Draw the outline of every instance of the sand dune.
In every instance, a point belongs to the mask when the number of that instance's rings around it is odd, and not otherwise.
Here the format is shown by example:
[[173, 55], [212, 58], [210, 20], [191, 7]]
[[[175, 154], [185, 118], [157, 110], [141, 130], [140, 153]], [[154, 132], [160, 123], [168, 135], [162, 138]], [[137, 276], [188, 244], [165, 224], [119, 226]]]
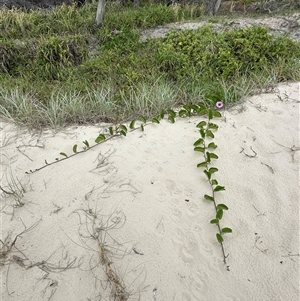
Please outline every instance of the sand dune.
[[[225, 236], [224, 245], [230, 272], [224, 266], [220, 244], [215, 240], [216, 226], [208, 223], [215, 215], [213, 205], [202, 197], [211, 191], [201, 168], [195, 167], [202, 159], [201, 154], [193, 151], [193, 144], [200, 136], [196, 124], [205, 117], [179, 118], [173, 125], [167, 121], [147, 126], [144, 132], [138, 130], [128, 133], [127, 137], [112, 139], [90, 150], [31, 174], [24, 173], [43, 166], [45, 158], [50, 163], [61, 151], [71, 155], [74, 143], [81, 146], [83, 140], [93, 141], [99, 133], [107, 130], [107, 125], [72, 127], [58, 133], [51, 132], [31, 133], [2, 121], [0, 142], [2, 187], [9, 191], [8, 183], [17, 178], [25, 189], [24, 195], [18, 202], [15, 196], [1, 193], [1, 234], [2, 246], [1, 267], [1, 300], [32, 301], [93, 300], [114, 300], [114, 292], [125, 300], [187, 301], [198, 300], [202, 301], [299, 300], [299, 112], [299, 83], [281, 85], [271, 93], [253, 96], [242, 105], [222, 111], [223, 117], [214, 121], [220, 126], [213, 139], [218, 146], [216, 152], [220, 158], [214, 164], [219, 170], [217, 178], [227, 191], [217, 193], [217, 202], [226, 204], [229, 208], [222, 221], [222, 225], [232, 228], [233, 233]], [[22, 186], [16, 181], [15, 188]]]

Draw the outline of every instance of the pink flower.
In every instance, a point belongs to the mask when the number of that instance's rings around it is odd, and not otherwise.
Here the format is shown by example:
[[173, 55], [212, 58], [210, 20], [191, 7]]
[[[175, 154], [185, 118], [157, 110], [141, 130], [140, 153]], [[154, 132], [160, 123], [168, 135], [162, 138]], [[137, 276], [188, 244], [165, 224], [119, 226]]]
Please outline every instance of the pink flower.
[[218, 101], [217, 103], [216, 101], [216, 108], [221, 109], [223, 106], [223, 102], [222, 101]]

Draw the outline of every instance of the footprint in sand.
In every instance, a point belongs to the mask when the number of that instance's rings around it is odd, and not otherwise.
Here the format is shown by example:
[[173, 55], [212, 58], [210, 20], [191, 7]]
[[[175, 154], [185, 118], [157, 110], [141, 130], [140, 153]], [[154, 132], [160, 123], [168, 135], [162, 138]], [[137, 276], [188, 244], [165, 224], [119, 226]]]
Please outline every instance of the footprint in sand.
[[179, 292], [181, 293], [177, 293], [172, 300], [177, 301], [191, 301], [192, 299], [190, 295], [188, 294], [190, 293], [184, 292]]
[[207, 293], [209, 286], [209, 278], [206, 272], [199, 270], [196, 271], [196, 272], [192, 274], [192, 280], [189, 287], [190, 291], [195, 298], [199, 298], [199, 296], [200, 296]]
[[182, 211], [180, 209], [176, 208], [175, 208], [171, 211], [173, 211], [173, 217], [174, 215], [177, 219], [181, 220], [182, 215]]
[[157, 232], [161, 235], [164, 235], [165, 231], [165, 217], [161, 217], [161, 218], [156, 227]]
[[199, 249], [197, 241], [194, 235], [190, 234], [187, 236], [180, 228], [176, 229], [176, 233], [172, 239], [172, 241], [177, 249], [179, 254], [179, 256], [183, 262], [187, 263], [192, 264], [195, 262]]
[[190, 239], [192, 238], [188, 238], [188, 240], [183, 247], [181, 253], [181, 258], [185, 263], [189, 263], [192, 264], [196, 261], [196, 257], [198, 253], [198, 245], [195, 240]]
[[166, 183], [166, 186], [171, 195], [175, 194], [177, 195], [181, 194], [181, 190], [179, 189], [178, 188], [175, 182], [171, 180], [167, 179], [165, 183]]
[[186, 210], [188, 215], [192, 217], [197, 216], [199, 216], [199, 209], [198, 205], [193, 202], [189, 202], [191, 203], [188, 203], [186, 208], [187, 208]]
[[184, 242], [185, 238], [185, 234], [183, 232], [180, 228], [178, 228], [174, 231], [176, 231], [174, 237], [172, 237], [172, 240], [174, 244], [179, 245], [181, 246]]

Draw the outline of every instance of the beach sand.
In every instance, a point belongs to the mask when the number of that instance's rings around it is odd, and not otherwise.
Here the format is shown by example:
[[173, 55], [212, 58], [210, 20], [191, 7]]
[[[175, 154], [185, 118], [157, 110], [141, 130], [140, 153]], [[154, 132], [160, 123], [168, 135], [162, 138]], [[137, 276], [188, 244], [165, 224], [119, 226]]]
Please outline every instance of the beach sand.
[[227, 266], [223, 261], [222, 250], [216, 239], [217, 227], [209, 223], [215, 216], [214, 203], [204, 200], [203, 196], [212, 192], [202, 169], [196, 165], [203, 161], [202, 153], [193, 151], [193, 144], [200, 136], [196, 125], [206, 117], [178, 118], [174, 124], [166, 120], [145, 127], [145, 131], [135, 130], [122, 137], [109, 140], [85, 152], [32, 173], [25, 174], [61, 157], [60, 151], [70, 155], [76, 143], [81, 151], [83, 139], [89, 141], [92, 146], [99, 133], [107, 133], [108, 124], [93, 126], [74, 126], [55, 133], [50, 130], [31, 133], [2, 120], [0, 125], [1, 187], [7, 192], [14, 191], [19, 197], [1, 192], [1, 247], [0, 260], [2, 300], [31, 301], [82, 301], [117, 300], [166, 301], [224, 301], [277, 300], [292, 301], [299, 300], [299, 157], [300, 153], [299, 130], [299, 83], [281, 84], [271, 92], [250, 97], [245, 103], [221, 111], [223, 117], [213, 120], [219, 126], [213, 141], [219, 146], [214, 152], [220, 157], [211, 165], [218, 168], [215, 178], [227, 190], [216, 193], [216, 202], [228, 205], [221, 222], [222, 227], [230, 227], [234, 233], [223, 235]]

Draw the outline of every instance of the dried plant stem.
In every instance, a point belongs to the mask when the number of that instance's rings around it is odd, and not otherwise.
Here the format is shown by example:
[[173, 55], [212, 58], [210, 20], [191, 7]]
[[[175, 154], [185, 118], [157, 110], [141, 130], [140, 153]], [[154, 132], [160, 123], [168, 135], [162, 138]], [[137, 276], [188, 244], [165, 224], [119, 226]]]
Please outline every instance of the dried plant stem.
[[125, 286], [121, 283], [120, 279], [115, 271], [112, 267], [111, 265], [112, 263], [107, 255], [107, 252], [103, 243], [99, 243], [99, 251], [102, 263], [105, 267], [105, 273], [110, 283], [112, 284], [114, 293], [113, 293], [115, 298], [118, 298], [115, 300], [121, 301], [125, 301], [127, 300], [129, 295], [126, 291]]
[[0, 190], [4, 193], [8, 195], [14, 195], [14, 193], [12, 192], [10, 192], [6, 190], [0, 185]]

